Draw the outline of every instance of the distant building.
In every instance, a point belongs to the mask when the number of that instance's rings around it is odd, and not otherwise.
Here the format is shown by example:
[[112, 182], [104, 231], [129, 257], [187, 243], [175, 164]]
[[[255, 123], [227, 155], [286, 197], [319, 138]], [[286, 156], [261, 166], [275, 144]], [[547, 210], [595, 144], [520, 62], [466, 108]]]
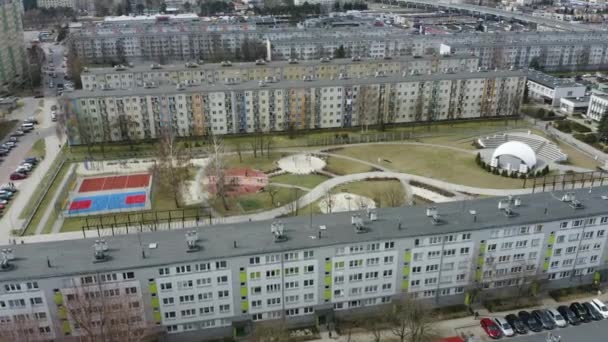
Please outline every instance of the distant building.
[[[282, 131], [350, 127], [401, 123], [512, 116], [518, 113], [525, 85], [525, 74], [519, 71], [483, 72], [438, 73], [427, 75], [384, 75], [380, 73], [373, 77], [340, 77], [336, 79], [319, 79], [313, 76], [295, 80], [280, 80], [240, 81], [232, 77], [215, 83], [166, 85], [146, 84], [142, 88], [85, 90], [65, 93], [64, 105], [68, 119], [68, 133], [70, 145], [92, 142], [150, 139], [159, 137], [161, 128], [170, 125], [178, 137]], [[127, 125], [115, 125], [122, 116], [132, 121]]]
[[590, 98], [589, 107], [587, 113], [587, 117], [591, 119], [597, 121], [601, 121], [602, 117], [608, 114], [608, 87], [605, 86], [593, 91]]
[[528, 82], [527, 80], [529, 96], [532, 98], [543, 101], [548, 104], [555, 107], [560, 106], [560, 99], [566, 97], [585, 97], [586, 87], [584, 85], [570, 81], [561, 79], [535, 70], [529, 70], [528, 73]]
[[560, 99], [560, 110], [565, 113], [569, 114], [580, 113], [586, 113], [588, 109], [590, 101], [589, 95], [584, 97], [566, 97]]
[[27, 61], [22, 21], [21, 0], [0, 0], [0, 11], [2, 14], [0, 23], [3, 27], [0, 31], [0, 89], [6, 90], [23, 83], [27, 78]]

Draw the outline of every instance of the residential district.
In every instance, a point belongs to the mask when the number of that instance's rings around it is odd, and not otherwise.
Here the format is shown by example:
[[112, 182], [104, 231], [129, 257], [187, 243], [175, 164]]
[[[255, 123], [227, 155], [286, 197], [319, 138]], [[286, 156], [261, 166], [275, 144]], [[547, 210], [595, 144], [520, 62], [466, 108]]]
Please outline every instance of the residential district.
[[0, 0], [0, 341], [406, 341], [410, 342], [479, 341], [517, 336], [514, 341], [604, 341], [608, 331], [607, 283], [608, 277], [608, 5], [603, 1], [552, 0], [454, 1], [404, 0], [378, 2], [321, 0], [147, 1]]

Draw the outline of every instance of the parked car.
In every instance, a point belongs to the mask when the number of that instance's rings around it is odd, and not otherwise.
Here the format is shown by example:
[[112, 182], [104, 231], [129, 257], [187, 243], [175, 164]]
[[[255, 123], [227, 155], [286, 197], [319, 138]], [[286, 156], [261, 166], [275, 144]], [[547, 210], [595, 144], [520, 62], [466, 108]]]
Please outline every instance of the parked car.
[[10, 180], [21, 180], [27, 178], [27, 175], [22, 173], [17, 172], [13, 172], [10, 176]]
[[589, 302], [586, 302], [582, 303], [582, 304], [585, 309], [590, 316], [592, 320], [598, 321], [604, 319], [603, 315]]
[[10, 150], [16, 146], [12, 145], [9, 145], [11, 144], [3, 143], [5, 144], [1, 144], [0, 147], [1, 148], [5, 150], [11, 151]]
[[527, 326], [530, 331], [537, 332], [541, 331], [543, 328], [542, 323], [533, 315], [526, 311], [520, 311], [518, 314], [518, 318]]
[[557, 308], [558, 311], [567, 322], [572, 325], [579, 325], [581, 322], [580, 318], [567, 306], [566, 305], [562, 305]]
[[57, 115], [55, 114], [51, 114], [51, 120], [52, 122], [56, 122], [57, 120]]
[[572, 303], [571, 302], [570, 308], [581, 320], [581, 321], [586, 323], [591, 321], [591, 317], [590, 316], [585, 309], [580, 303], [576, 302]]
[[16, 137], [14, 136], [10, 136], [12, 137], [9, 137], [8, 141], [14, 142], [18, 142], [20, 140]]
[[17, 130], [10, 135], [12, 137], [16, 137], [23, 136], [25, 133], [21, 130]]
[[499, 317], [495, 317], [493, 320], [500, 330], [502, 334], [503, 335], [509, 337], [509, 336], [513, 336], [515, 334], [512, 328], [508, 322], [503, 318]]
[[43, 93], [39, 92], [36, 92], [34, 96], [34, 98], [42, 98], [44, 97]]
[[35, 128], [33, 123], [30, 123], [26, 122], [21, 125], [21, 130], [24, 132], [28, 132], [34, 129]]
[[489, 318], [484, 318], [480, 320], [480, 325], [484, 331], [488, 334], [488, 336], [494, 339], [499, 339], [502, 335], [501, 331], [495, 323]]
[[515, 332], [519, 334], [527, 334], [528, 330], [525, 324], [514, 314], [510, 314], [506, 316], [505, 317], [505, 318]]
[[546, 314], [552, 319], [557, 327], [564, 327], [568, 326], [566, 321], [563, 317], [557, 310], [553, 309], [547, 309], [549, 310], [545, 310]]
[[549, 330], [551, 330], [555, 328], [555, 324], [552, 319], [548, 316], [548, 314], [541, 310], [533, 310], [531, 313], [537, 320], [541, 322], [543, 328]]
[[18, 166], [15, 171], [15, 172], [27, 174], [31, 171], [31, 168], [29, 168], [25, 166]]
[[10, 198], [14, 196], [14, 194], [12, 192], [3, 190], [0, 190], [0, 195], [5, 195], [9, 197]]
[[5, 149], [0, 148], [0, 157], [3, 157], [8, 155], [9, 153], [9, 151]]
[[0, 204], [0, 209], [5, 209], [6, 205], [4, 204]]
[[4, 143], [6, 145], [11, 147], [12, 148], [16, 147], [17, 146], [16, 142], [12, 141], [8, 141]]
[[12, 196], [10, 195], [4, 194], [0, 194], [0, 200], [3, 200], [10, 201]]
[[37, 124], [39, 123], [37, 119], [34, 117], [29, 117], [23, 122], [28, 123]]
[[596, 298], [591, 301], [591, 304], [595, 306], [597, 310], [601, 313], [604, 318], [608, 318], [608, 308], [603, 302]]
[[39, 162], [38, 158], [34, 157], [26, 157], [23, 161], [23, 162], [35, 165]]

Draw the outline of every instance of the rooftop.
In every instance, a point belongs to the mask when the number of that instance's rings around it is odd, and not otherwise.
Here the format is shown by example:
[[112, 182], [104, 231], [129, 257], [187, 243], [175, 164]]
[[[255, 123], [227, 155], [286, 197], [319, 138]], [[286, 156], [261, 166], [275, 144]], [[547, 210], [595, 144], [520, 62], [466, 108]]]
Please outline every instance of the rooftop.
[[[466, 54], [456, 54], [444, 56], [432, 56], [430, 55], [418, 57], [408, 56], [396, 57], [388, 59], [362, 59], [355, 61], [349, 58], [329, 59], [325, 61], [315, 60], [300, 60], [295, 63], [288, 61], [279, 61], [263, 62], [263, 65], [256, 62], [233, 62], [230, 67], [224, 67], [221, 63], [183, 64], [164, 65], [148, 64], [137, 64], [133, 66], [125, 66], [119, 69], [110, 67], [98, 68], [89, 68], [83, 72], [84, 75], [89, 74], [102, 75], [110, 73], [131, 73], [150, 72], [155, 71], [159, 72], [191, 70], [212, 70], [225, 68], [227, 70], [234, 68], [261, 68], [295, 66], [338, 65], [348, 65], [356, 63], [362, 64], [367, 63], [385, 63], [408, 62], [418, 60], [453, 59], [477, 59], [477, 57]], [[155, 70], [152, 65], [156, 68]]]
[[65, 96], [72, 99], [79, 98], [88, 98], [93, 96], [118, 97], [140, 95], [144, 96], [148, 95], [152, 96], [179, 92], [180, 94], [208, 92], [235, 91], [242, 91], [261, 88], [274, 89], [302, 88], [377, 84], [442, 80], [469, 79], [482, 79], [496, 77], [518, 77], [526, 75], [523, 72], [514, 70], [515, 71], [498, 71], [433, 74], [428, 75], [393, 75], [376, 77], [354, 78], [337, 79], [331, 80], [326, 79], [302, 80], [281, 80], [274, 82], [249, 81], [231, 84], [227, 84], [223, 82], [190, 86], [179, 88], [173, 85], [164, 85], [157, 87], [139, 87], [132, 89], [114, 89], [104, 90], [96, 89], [91, 91], [83, 90], [63, 92]]
[[[107, 237], [108, 257], [105, 262], [93, 262], [93, 247], [95, 239], [72, 240], [18, 245], [13, 246], [15, 258], [12, 270], [0, 272], [0, 281], [35, 279], [91, 273], [134, 269], [225, 258], [336, 245], [454, 233], [469, 231], [528, 225], [604, 215], [608, 215], [608, 186], [594, 188], [592, 192], [588, 189], [571, 190], [582, 206], [575, 208], [571, 203], [560, 201], [565, 192], [547, 192], [519, 196], [522, 205], [513, 208], [513, 215], [507, 215], [498, 208], [498, 198], [492, 198], [435, 204], [441, 224], [434, 224], [427, 215], [425, 206], [417, 206], [377, 209], [378, 220], [363, 223], [368, 230], [364, 233], [356, 233], [351, 222], [351, 215], [355, 212], [348, 212], [314, 216], [309, 226], [310, 217], [295, 217], [283, 219], [287, 241], [276, 243], [271, 233], [271, 221], [264, 221], [219, 225], [197, 228], [199, 250], [187, 251], [185, 230], [162, 231]], [[320, 225], [326, 226], [320, 239], [318, 235]], [[157, 244], [155, 248], [150, 248], [153, 243]], [[475, 217], [470, 213], [475, 210]]]
[[528, 69], [530, 70], [526, 70], [527, 77], [529, 81], [540, 84], [552, 89], [563, 87], [586, 87], [583, 85], [567, 79], [563, 79], [549, 75], [539, 71], [532, 69]]

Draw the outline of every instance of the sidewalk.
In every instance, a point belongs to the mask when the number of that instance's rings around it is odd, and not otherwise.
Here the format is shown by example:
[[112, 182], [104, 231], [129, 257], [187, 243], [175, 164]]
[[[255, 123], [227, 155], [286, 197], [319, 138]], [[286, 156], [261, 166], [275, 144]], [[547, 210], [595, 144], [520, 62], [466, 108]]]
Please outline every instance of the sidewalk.
[[[442, 321], [437, 322], [436, 327], [440, 335], [445, 337], [454, 336], [458, 336], [462, 334], [468, 335], [472, 334], [481, 338], [482, 341], [490, 340], [480, 327], [479, 323], [479, 319], [476, 319], [472, 316], [462, 318]], [[558, 302], [547, 296], [541, 300], [542, 304], [541, 306], [525, 308], [502, 312], [495, 312], [491, 313], [486, 309], [476, 310], [479, 314], [480, 318], [487, 317], [495, 317], [499, 316], [503, 317], [511, 313], [516, 313], [522, 310], [529, 311], [540, 308], [555, 308], [561, 305], [568, 305], [573, 302], [585, 302], [595, 298], [598, 298], [604, 302], [608, 302], [608, 293], [603, 293], [598, 296], [583, 297], [564, 302]], [[332, 330], [332, 338], [329, 338], [328, 332], [320, 332], [321, 338], [313, 341], [329, 342], [332, 341], [345, 342], [349, 340], [347, 335], [338, 336], [336, 332]], [[370, 333], [357, 331], [351, 335], [350, 342], [364, 342], [373, 341], [375, 337]], [[395, 340], [396, 336], [392, 334], [390, 330], [385, 330], [382, 334], [384, 339], [393, 338]]]

